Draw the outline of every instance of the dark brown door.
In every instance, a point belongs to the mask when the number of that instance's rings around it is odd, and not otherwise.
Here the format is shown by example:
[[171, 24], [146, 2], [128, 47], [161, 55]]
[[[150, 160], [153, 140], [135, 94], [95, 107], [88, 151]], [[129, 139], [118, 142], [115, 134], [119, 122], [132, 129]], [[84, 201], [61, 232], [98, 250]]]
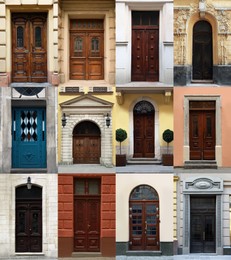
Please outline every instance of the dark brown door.
[[191, 223], [190, 248], [190, 253], [215, 253], [215, 245], [216, 247], [215, 238], [216, 240], [215, 229], [216, 226], [215, 221], [215, 204], [216, 206], [215, 196], [210, 198], [191, 198], [191, 212], [190, 219]]
[[133, 12], [133, 18], [132, 16], [133, 21], [132, 34], [132, 81], [159, 81], [159, 25], [158, 27], [159, 21], [159, 12]]
[[96, 252], [100, 250], [100, 197], [90, 197], [92, 196], [82, 198], [81, 196], [79, 197], [75, 197], [75, 227], [74, 236], [75, 234], [74, 243], [74, 250], [84, 252]]
[[76, 163], [99, 163], [100, 155], [100, 137], [96, 136], [95, 138], [94, 136], [86, 137], [80, 136], [82, 137], [75, 136], [73, 139], [73, 162]]
[[47, 27], [46, 26], [47, 14], [43, 13], [16, 13], [12, 15], [12, 82], [47, 82], [47, 31], [46, 33]]
[[199, 21], [194, 25], [193, 32], [193, 79], [196, 80], [211, 80], [213, 77], [213, 57], [212, 52], [213, 54], [212, 47], [212, 28], [210, 24], [206, 21]]
[[21, 186], [16, 189], [16, 228], [15, 232], [16, 236], [16, 252], [42, 252], [42, 189], [33, 185], [31, 189], [28, 189], [27, 186]]
[[83, 19], [79, 20], [71, 20], [70, 25], [70, 79], [83, 80], [99, 80], [104, 78], [104, 41], [103, 20], [90, 20]]
[[214, 110], [210, 111], [205, 111], [201, 110], [203, 111], [190, 111], [190, 160], [214, 160], [215, 158], [215, 112]]
[[134, 157], [137, 157], [152, 158], [155, 156], [154, 145], [154, 108], [152, 104], [150, 102], [146, 101], [139, 101], [135, 106], [133, 110], [134, 118]]

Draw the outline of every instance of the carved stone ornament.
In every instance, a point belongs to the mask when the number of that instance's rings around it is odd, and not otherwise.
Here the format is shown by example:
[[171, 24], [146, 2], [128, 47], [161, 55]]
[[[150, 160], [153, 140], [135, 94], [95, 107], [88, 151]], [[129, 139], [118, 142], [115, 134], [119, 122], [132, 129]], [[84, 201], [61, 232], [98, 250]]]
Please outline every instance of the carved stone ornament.
[[190, 178], [184, 181], [183, 184], [183, 189], [184, 193], [207, 193], [205, 194], [212, 193], [219, 193], [223, 192], [223, 182], [221, 179], [217, 178], [210, 179], [206, 177], [203, 177], [199, 178]]

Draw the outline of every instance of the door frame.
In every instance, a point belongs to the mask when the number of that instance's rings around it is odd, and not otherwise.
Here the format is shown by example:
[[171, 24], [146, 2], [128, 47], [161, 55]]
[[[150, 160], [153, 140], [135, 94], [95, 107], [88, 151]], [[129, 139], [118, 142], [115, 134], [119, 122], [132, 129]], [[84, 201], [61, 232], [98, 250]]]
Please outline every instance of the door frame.
[[161, 159], [160, 150], [159, 130], [159, 108], [156, 102], [148, 97], [143, 96], [133, 101], [129, 109], [129, 128], [131, 135], [130, 139], [131, 141], [129, 147], [129, 155], [128, 153], [129, 158], [133, 158], [134, 150], [134, 118], [133, 111], [136, 104], [141, 101], [146, 101], [150, 102], [153, 106], [155, 111], [154, 112], [154, 129], [155, 133], [154, 138], [154, 142], [155, 158], [160, 159]]
[[201, 95], [185, 95], [184, 98], [184, 105], [183, 103], [184, 111], [184, 134], [183, 157], [183, 161], [190, 161], [190, 156], [189, 135], [189, 113], [190, 111], [189, 106], [189, 102], [192, 101], [214, 101], [216, 102], [215, 109], [215, 133], [216, 131], [215, 138], [215, 159], [217, 163], [218, 166], [222, 166], [222, 144], [221, 139], [222, 141], [221, 120], [221, 96], [219, 95], [209, 95], [205, 96]]

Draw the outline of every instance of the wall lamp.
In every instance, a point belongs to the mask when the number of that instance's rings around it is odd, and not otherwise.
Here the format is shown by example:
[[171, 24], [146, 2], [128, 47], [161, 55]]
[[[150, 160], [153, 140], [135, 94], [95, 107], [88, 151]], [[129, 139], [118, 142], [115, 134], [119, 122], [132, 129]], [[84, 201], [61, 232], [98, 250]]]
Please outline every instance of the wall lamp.
[[65, 127], [66, 125], [66, 121], [67, 121], [65, 113], [63, 113], [62, 117], [61, 121], [62, 119], [62, 127]]
[[27, 179], [27, 182], [26, 186], [27, 184], [27, 189], [30, 190], [32, 186], [31, 179], [29, 176]]
[[108, 113], [107, 112], [106, 122], [106, 126], [109, 127], [110, 125], [111, 120]]

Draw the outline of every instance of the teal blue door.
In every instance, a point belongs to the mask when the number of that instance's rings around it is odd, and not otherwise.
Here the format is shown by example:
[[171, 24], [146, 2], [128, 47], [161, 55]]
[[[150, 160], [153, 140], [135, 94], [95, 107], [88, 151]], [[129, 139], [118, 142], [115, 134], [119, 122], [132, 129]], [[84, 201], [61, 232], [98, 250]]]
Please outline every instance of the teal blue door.
[[46, 112], [44, 108], [13, 108], [13, 112], [12, 116], [13, 120], [12, 129], [12, 168], [46, 168]]

